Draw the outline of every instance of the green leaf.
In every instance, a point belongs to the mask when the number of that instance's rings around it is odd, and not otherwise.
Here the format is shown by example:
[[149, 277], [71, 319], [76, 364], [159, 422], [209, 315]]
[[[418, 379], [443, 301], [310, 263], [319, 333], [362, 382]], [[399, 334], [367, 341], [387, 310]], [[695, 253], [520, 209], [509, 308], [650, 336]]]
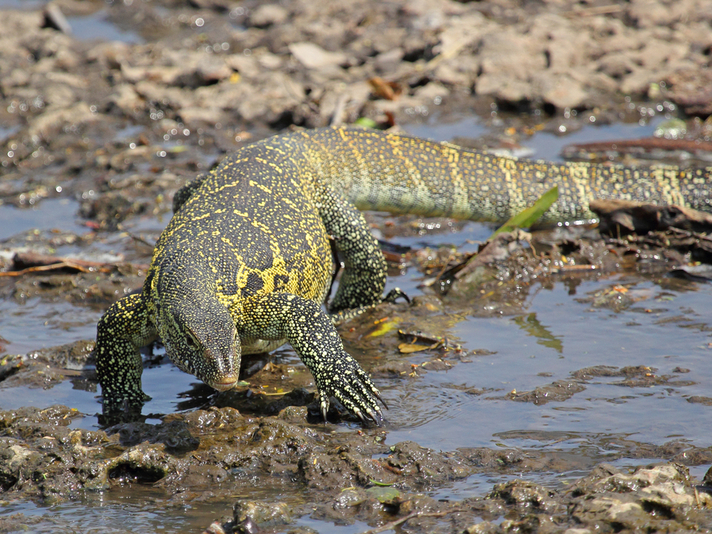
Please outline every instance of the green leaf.
[[384, 335], [396, 328], [402, 322], [402, 318], [398, 317], [391, 318], [387, 317], [378, 322], [376, 328], [367, 335], [367, 337], [379, 337]]
[[354, 125], [355, 124], [359, 126], [375, 129], [378, 129], [378, 124], [373, 119], [366, 117], [360, 117], [354, 121]]
[[394, 483], [386, 483], [378, 481], [372, 478], [369, 478], [369, 482], [374, 485], [377, 486], [386, 487], [393, 486]]
[[525, 209], [512, 217], [492, 234], [492, 238], [499, 233], [512, 231], [516, 228], [529, 228], [541, 217], [558, 198], [558, 187], [555, 186], [543, 194], [537, 200], [531, 207]]

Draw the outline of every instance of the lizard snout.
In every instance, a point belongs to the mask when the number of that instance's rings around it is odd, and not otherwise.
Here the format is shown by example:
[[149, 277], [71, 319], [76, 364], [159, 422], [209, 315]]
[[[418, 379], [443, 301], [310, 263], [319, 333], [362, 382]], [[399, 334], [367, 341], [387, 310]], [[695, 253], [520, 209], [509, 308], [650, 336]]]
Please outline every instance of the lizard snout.
[[233, 388], [237, 384], [238, 380], [238, 373], [231, 373], [224, 376], [222, 376], [218, 379], [209, 383], [210, 386], [219, 391], [226, 391]]

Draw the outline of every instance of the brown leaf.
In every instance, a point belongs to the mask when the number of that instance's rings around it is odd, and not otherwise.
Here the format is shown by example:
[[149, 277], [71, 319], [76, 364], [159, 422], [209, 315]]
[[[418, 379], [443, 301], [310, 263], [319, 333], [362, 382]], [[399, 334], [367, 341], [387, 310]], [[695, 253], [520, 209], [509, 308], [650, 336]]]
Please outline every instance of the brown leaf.
[[398, 83], [386, 81], [379, 77], [375, 77], [370, 79], [369, 78], [369, 83], [372, 87], [378, 96], [387, 100], [393, 101], [399, 98], [403, 91], [402, 87]]
[[672, 227], [700, 232], [712, 232], [712, 214], [676, 205], [661, 206], [626, 200], [611, 199], [590, 201], [589, 208], [600, 217], [600, 232], [608, 232], [612, 234], [629, 233], [645, 233], [666, 230]]

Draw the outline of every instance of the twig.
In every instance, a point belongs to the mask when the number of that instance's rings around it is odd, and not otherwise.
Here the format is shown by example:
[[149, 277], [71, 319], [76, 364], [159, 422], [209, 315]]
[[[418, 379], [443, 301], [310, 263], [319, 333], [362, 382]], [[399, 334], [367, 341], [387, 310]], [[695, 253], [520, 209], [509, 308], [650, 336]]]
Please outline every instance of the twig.
[[105, 267], [91, 268], [85, 267], [74, 262], [68, 261], [61, 261], [61, 262], [44, 265], [29, 267], [20, 270], [0, 272], [0, 276], [13, 277], [21, 276], [25, 274], [36, 272], [50, 271], [68, 268], [81, 272], [108, 272], [112, 269]]
[[129, 234], [129, 237], [133, 240], [149, 247], [152, 249], [155, 247], [155, 243], [153, 244], [149, 242], [144, 238], [141, 236], [137, 235]]
[[350, 99], [350, 96], [346, 93], [344, 93], [339, 96], [331, 119], [330, 126], [334, 127], [339, 126], [343, 123], [343, 115], [346, 105]]
[[623, 6], [615, 4], [610, 4], [612, 5], [594, 6], [594, 7], [575, 10], [564, 12], [563, 15], [569, 17], [573, 17], [592, 16], [617, 13], [623, 11]]
[[685, 236], [686, 237], [693, 237], [702, 240], [712, 242], [712, 238], [708, 235], [702, 233], [689, 231], [690, 230], [685, 230], [673, 227], [670, 227], [669, 230], [676, 234]]
[[464, 511], [460, 509], [454, 509], [442, 512], [413, 512], [406, 516], [385, 524], [379, 527], [365, 531], [361, 534], [376, 534], [390, 530], [392, 530], [399, 525], [411, 519], [418, 517], [442, 517], [451, 513], [462, 512]]
[[[0, 272], [0, 277], [18, 277], [26, 274], [51, 271], [66, 269], [82, 273], [95, 272], [107, 273], [117, 268], [121, 263], [105, 262], [100, 262], [78, 259], [74, 259], [54, 256], [30, 252], [16, 253], [13, 258], [13, 270]], [[146, 269], [147, 266], [140, 264], [132, 265], [137, 269]]]

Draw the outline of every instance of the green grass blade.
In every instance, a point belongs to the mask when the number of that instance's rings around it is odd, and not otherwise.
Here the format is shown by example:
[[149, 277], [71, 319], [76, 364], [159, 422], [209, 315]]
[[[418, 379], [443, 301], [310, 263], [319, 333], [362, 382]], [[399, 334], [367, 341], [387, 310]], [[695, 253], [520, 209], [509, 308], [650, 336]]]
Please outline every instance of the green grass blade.
[[513, 216], [505, 223], [493, 233], [491, 237], [493, 237], [499, 233], [512, 231], [516, 228], [529, 228], [541, 217], [558, 198], [558, 187], [555, 186], [540, 196], [534, 204], [530, 207]]

